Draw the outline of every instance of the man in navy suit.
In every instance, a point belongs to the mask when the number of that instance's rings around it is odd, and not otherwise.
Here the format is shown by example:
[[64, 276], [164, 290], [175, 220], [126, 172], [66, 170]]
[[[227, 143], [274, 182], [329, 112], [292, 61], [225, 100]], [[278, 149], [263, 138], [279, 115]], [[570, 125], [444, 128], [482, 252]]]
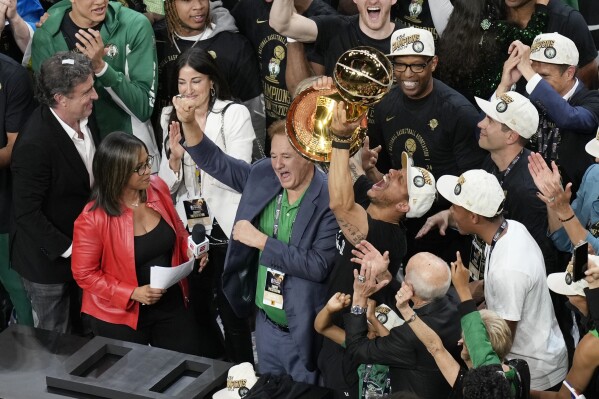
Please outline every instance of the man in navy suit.
[[93, 103], [98, 97], [93, 86], [94, 80], [90, 60], [79, 53], [59, 52], [45, 61], [38, 76], [38, 99], [41, 105], [35, 110], [18, 136], [13, 149], [11, 165], [13, 181], [13, 201], [15, 224], [10, 237], [12, 267], [20, 274], [38, 320], [36, 327], [65, 333], [70, 331], [80, 311], [77, 288], [71, 273], [71, 251], [74, 221], [89, 199], [92, 176], [91, 168], [97, 137], [95, 129], [90, 130], [87, 121], [92, 112]]
[[268, 129], [271, 142], [271, 157], [249, 165], [226, 155], [204, 135], [185, 99], [175, 98], [173, 102], [185, 133], [186, 148], [198, 166], [223, 183], [242, 193], [224, 268], [223, 279], [224, 292], [237, 316], [248, 317], [256, 305], [259, 309], [256, 321], [256, 340], [260, 373], [289, 374], [296, 381], [317, 383], [316, 358], [320, 345], [313, 323], [318, 310], [324, 305], [326, 292], [325, 280], [329, 274], [335, 254], [335, 235], [339, 228], [329, 207], [329, 196], [326, 176], [309, 161], [301, 157], [291, 146], [285, 133], [285, 121], [277, 121]]

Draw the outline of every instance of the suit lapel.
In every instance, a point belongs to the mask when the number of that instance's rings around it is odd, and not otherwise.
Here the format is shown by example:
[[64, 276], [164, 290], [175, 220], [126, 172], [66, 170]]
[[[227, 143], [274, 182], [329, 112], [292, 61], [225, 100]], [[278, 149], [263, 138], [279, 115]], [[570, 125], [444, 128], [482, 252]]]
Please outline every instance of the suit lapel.
[[90, 182], [86, 167], [73, 142], [63, 128], [56, 118], [52, 113], [48, 107], [44, 109], [45, 115], [44, 120], [49, 121], [49, 133], [53, 135], [59, 150], [69, 165], [73, 174], [77, 176], [82, 184], [84, 184], [89, 191]]

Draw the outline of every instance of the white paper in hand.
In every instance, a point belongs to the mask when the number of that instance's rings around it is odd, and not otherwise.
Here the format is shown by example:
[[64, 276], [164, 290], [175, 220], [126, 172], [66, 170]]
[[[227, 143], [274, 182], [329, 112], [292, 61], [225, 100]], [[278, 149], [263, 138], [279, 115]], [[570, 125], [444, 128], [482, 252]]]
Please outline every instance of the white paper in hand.
[[178, 266], [173, 267], [153, 266], [151, 267], [150, 284], [151, 288], [167, 289], [189, 275], [193, 269], [195, 259], [193, 256], [190, 260]]

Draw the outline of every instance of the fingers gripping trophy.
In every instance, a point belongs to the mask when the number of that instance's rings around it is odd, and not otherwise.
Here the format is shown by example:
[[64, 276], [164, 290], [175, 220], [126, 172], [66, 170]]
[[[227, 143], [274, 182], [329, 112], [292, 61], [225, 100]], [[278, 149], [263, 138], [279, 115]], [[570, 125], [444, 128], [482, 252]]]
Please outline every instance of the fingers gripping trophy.
[[[300, 93], [292, 103], [288, 112], [286, 128], [289, 139], [294, 148], [304, 157], [313, 161], [324, 163], [330, 162], [332, 139], [330, 129], [333, 112], [339, 101], [345, 101], [347, 122], [357, 121], [366, 113], [369, 107], [379, 102], [390, 89], [393, 82], [392, 65], [388, 58], [381, 52], [371, 47], [362, 46], [354, 48], [343, 53], [336, 63], [333, 78], [335, 87], [330, 89], [318, 90], [310, 88]], [[350, 139], [351, 144], [350, 151], [352, 155], [359, 150], [366, 135], [366, 127], [358, 126]]]

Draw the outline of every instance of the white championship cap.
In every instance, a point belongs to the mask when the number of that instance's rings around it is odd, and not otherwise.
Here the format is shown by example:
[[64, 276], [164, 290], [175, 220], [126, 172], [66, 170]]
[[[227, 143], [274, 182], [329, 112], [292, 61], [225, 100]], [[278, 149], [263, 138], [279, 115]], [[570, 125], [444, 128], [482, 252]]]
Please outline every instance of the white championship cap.
[[406, 175], [410, 209], [406, 214], [406, 218], [418, 218], [425, 214], [431, 207], [436, 197], [435, 178], [429, 171], [423, 168], [413, 166], [413, 160], [405, 150], [402, 154], [402, 169], [406, 170]]
[[535, 37], [530, 49], [530, 60], [535, 61], [553, 64], [577, 66], [579, 61], [579, 52], [574, 42], [570, 39], [556, 32], [554, 33], [544, 33]]
[[442, 196], [452, 203], [462, 207], [476, 214], [486, 217], [493, 217], [499, 215], [503, 210], [503, 205], [505, 197], [502, 187], [495, 176], [483, 170], [477, 169], [464, 172], [460, 177], [448, 175], [440, 177], [437, 183], [437, 189]]
[[531, 103], [529, 99], [516, 92], [509, 91], [495, 98], [491, 101], [487, 101], [477, 97], [475, 97], [477, 103], [482, 110], [486, 115], [495, 120], [506, 125], [525, 139], [529, 139], [537, 130], [539, 122], [539, 115], [535, 106]]
[[435, 55], [435, 47], [432, 33], [427, 30], [411, 27], [395, 31], [391, 36], [390, 53], [386, 55], [390, 57], [411, 55], [422, 56], [427, 56], [431, 57]]

